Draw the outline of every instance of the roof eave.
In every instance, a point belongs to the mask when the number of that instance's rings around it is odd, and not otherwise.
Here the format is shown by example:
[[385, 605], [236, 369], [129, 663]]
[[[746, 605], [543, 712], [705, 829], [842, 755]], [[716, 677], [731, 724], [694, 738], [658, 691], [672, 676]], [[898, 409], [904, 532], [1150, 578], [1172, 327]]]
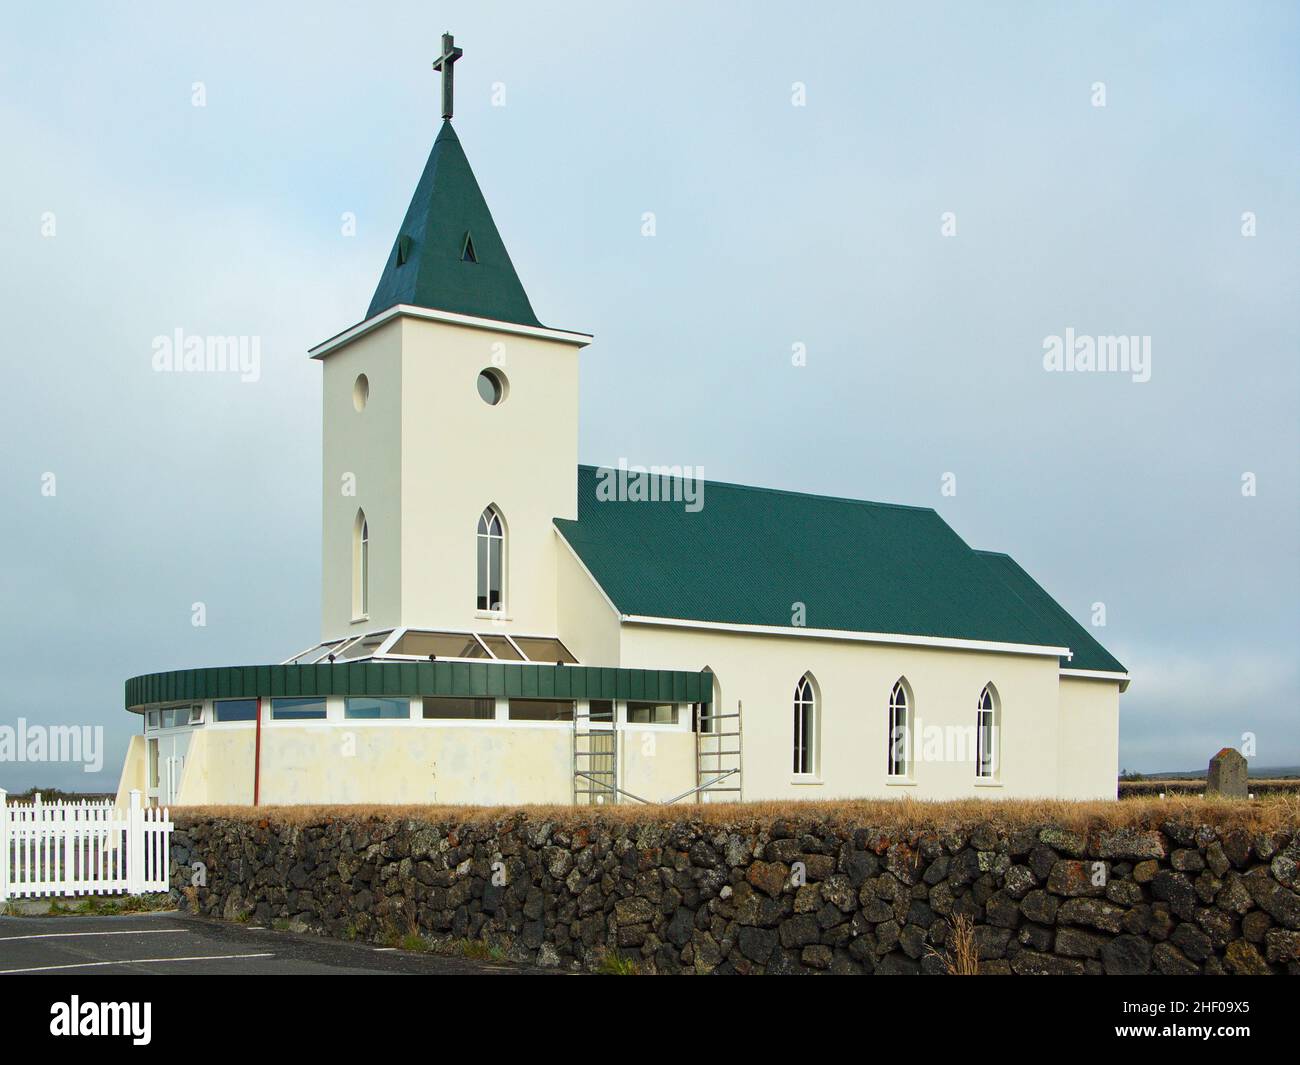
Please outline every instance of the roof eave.
[[821, 629], [797, 626], [771, 626], [622, 614], [619, 619], [625, 624], [705, 629], [746, 634], [839, 640], [853, 642], [879, 643], [1049, 657], [1069, 656], [1069, 649], [1062, 647], [898, 633], [863, 632], [851, 630]]
[[1061, 676], [1084, 679], [1118, 682], [1120, 694], [1126, 692], [1131, 682], [1130, 673], [1113, 671], [1063, 668], [1059, 671]]
[[579, 332], [524, 325], [405, 304], [396, 304], [358, 323], [309, 349], [307, 354], [314, 359], [320, 359], [372, 331], [399, 317], [408, 317], [478, 329], [570, 344], [580, 349], [590, 344], [594, 335]]

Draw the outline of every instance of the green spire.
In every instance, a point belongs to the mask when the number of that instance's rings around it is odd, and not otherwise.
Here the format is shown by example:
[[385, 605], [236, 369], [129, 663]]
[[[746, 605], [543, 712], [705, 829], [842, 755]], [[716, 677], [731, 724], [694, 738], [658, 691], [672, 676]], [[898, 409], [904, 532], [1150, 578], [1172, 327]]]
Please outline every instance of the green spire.
[[444, 121], [414, 194], [367, 313], [367, 319], [399, 303], [518, 324], [540, 326], [500, 236], [461, 145], [449, 121]]

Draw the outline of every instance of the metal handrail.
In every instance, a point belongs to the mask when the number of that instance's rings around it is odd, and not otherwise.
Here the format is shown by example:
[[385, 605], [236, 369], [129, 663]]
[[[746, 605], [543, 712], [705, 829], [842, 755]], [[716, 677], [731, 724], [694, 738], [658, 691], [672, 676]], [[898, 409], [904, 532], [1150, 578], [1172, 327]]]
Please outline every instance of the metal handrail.
[[634, 794], [616, 785], [605, 784], [584, 772], [579, 771], [575, 773], [575, 777], [582, 777], [587, 779], [596, 784], [600, 785], [602, 789], [601, 794], [607, 793], [611, 791], [621, 794], [647, 805], [658, 805], [654, 800], [649, 800]]
[[711, 786], [731, 776], [740, 772], [739, 768], [734, 768], [726, 771], [713, 779], [697, 785], [669, 799], [662, 800], [661, 805], [668, 805]]

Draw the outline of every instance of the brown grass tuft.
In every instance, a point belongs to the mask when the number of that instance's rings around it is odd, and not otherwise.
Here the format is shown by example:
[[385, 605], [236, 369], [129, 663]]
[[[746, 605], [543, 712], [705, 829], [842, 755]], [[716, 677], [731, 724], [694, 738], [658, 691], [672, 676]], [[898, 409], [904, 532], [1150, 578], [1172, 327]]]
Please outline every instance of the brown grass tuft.
[[974, 924], [969, 915], [960, 914], [948, 921], [949, 929], [946, 942], [946, 951], [941, 954], [931, 948], [931, 952], [940, 958], [950, 975], [979, 975], [979, 963], [974, 934]]

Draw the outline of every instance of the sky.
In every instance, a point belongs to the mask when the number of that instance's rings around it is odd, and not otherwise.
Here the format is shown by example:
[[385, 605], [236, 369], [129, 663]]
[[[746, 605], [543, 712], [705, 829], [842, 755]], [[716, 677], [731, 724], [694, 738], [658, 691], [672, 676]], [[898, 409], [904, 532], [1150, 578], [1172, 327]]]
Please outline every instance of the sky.
[[[1089, 625], [1134, 677], [1121, 702], [1121, 766], [1146, 772], [1203, 767], [1218, 747], [1252, 745], [1254, 766], [1300, 765], [1300, 255], [1299, 9], [1289, 4], [821, 4], [811, 13], [780, 4], [495, 3], [24, 5], [0, 24], [0, 290], [6, 410], [0, 422], [0, 669], [0, 724], [103, 726], [103, 765], [0, 763], [0, 786], [113, 790], [136, 718], [122, 710], [123, 680], [144, 671], [281, 660], [317, 639], [320, 599], [320, 368], [305, 351], [362, 318], [440, 121], [435, 59], [444, 29], [456, 33], [456, 128], [536, 311], [547, 325], [596, 334], [581, 360], [580, 460], [702, 466], [710, 479], [934, 507], [972, 547], [1009, 552], [1079, 620]], [[154, 339], [183, 333], [258, 338], [259, 377], [155, 372]], [[1146, 337], [1150, 374], [1047, 370], [1044, 346], [1071, 335]]]

